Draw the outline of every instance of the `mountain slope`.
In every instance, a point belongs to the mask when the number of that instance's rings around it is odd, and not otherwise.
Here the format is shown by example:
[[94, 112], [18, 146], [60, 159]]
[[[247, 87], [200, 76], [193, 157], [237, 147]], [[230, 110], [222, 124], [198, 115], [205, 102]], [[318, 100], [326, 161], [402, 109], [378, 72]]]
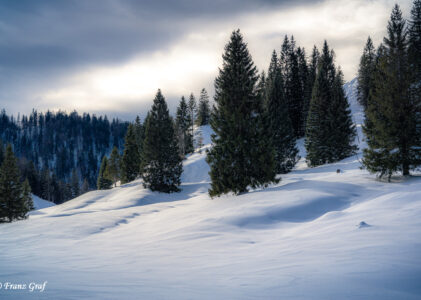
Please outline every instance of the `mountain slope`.
[[[421, 295], [421, 239], [421, 178], [415, 177], [408, 179], [395, 178], [392, 184], [381, 182], [361, 169], [358, 155], [334, 164], [309, 169], [300, 164], [300, 168], [284, 176], [278, 185], [235, 197], [231, 195], [210, 199], [206, 192], [209, 187], [208, 168], [203, 151], [189, 156], [184, 165], [182, 192], [168, 195], [156, 193], [143, 189], [140, 180], [110, 190], [90, 192], [64, 204], [40, 210], [25, 221], [0, 225], [0, 259], [0, 282], [27, 283], [48, 281], [44, 293], [0, 289], [0, 297], [25, 298], [29, 296], [74, 299], [332, 299], [419, 299]], [[362, 121], [355, 116], [362, 111], [350, 100], [355, 120]], [[203, 127], [204, 140], [209, 143], [210, 127]]]

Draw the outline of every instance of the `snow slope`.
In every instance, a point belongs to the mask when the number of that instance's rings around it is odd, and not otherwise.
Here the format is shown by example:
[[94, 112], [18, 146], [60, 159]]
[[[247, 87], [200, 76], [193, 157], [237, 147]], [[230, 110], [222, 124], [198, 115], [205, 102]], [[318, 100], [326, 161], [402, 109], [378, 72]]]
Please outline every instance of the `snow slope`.
[[[24, 221], [0, 225], [0, 283], [9, 282], [13, 283], [48, 282], [43, 292], [0, 289], [0, 298], [24, 299], [28, 298], [73, 299], [421, 299], [421, 177], [395, 178], [393, 183], [380, 182], [361, 169], [357, 155], [337, 163], [310, 169], [302, 165], [290, 174], [282, 176], [282, 181], [277, 185], [236, 197], [231, 195], [210, 199], [206, 193], [209, 186], [208, 166], [203, 152], [190, 155], [184, 164], [182, 192], [170, 195], [156, 193], [143, 189], [140, 180], [106, 191], [93, 191], [63, 204], [39, 210], [37, 214]], [[205, 127], [202, 132], [209, 143], [210, 129]], [[353, 107], [354, 116], [359, 108]]]
[[[56, 205], [52, 202], [44, 200], [40, 198], [35, 195], [32, 195], [32, 197], [35, 209], [37, 210], [53, 206], [55, 206]], [[33, 211], [32, 213], [34, 213]]]

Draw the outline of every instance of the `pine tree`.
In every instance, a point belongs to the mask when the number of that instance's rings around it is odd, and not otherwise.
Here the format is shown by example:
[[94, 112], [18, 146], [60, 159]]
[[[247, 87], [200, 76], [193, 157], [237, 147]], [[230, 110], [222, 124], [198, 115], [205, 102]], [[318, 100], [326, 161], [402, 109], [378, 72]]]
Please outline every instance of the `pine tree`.
[[110, 180], [108, 175], [107, 172], [108, 161], [106, 156], [104, 156], [101, 164], [97, 181], [97, 189], [99, 190], [110, 189], [112, 184], [111, 178]]
[[143, 140], [144, 136], [144, 129], [140, 121], [140, 117], [138, 115], [135, 120], [134, 127], [135, 135], [136, 139], [136, 143], [139, 151], [139, 155], [141, 155], [142, 149]]
[[213, 147], [207, 152], [207, 160], [210, 166], [211, 188], [209, 192], [211, 196], [218, 196], [222, 194], [232, 192], [236, 194], [247, 192], [249, 186], [253, 188], [261, 186], [266, 186], [270, 183], [275, 182], [275, 169], [274, 152], [270, 144], [271, 140], [267, 131], [264, 114], [263, 100], [257, 89], [258, 75], [250, 54], [239, 30], [233, 32], [223, 55], [223, 66], [215, 80], [215, 100], [216, 104], [211, 119], [211, 125], [215, 133], [212, 135]]
[[273, 51], [272, 57], [268, 73], [266, 97], [266, 108], [267, 120], [269, 124], [268, 129], [271, 136], [272, 145], [274, 149], [276, 166], [275, 170], [277, 174], [289, 172], [295, 165], [299, 158], [298, 155], [298, 150], [296, 147], [296, 140], [289, 116], [284, 93], [283, 80], [280, 65], [275, 51]]
[[31, 193], [31, 188], [27, 179], [26, 179], [23, 184], [22, 187], [22, 197], [25, 204], [25, 210], [30, 211], [35, 209]]
[[297, 50], [295, 47], [294, 37], [292, 36], [290, 41], [286, 35], [282, 46], [281, 55], [281, 67], [283, 72], [285, 96], [287, 102], [289, 114], [295, 135], [298, 137], [302, 137], [304, 133], [303, 116], [304, 106], [304, 90], [301, 82]]
[[384, 46], [380, 49], [374, 76], [366, 113], [366, 120], [363, 128], [367, 138], [368, 149], [364, 149], [363, 165], [372, 173], [377, 173], [380, 177], [387, 176], [389, 180], [394, 172], [401, 171], [403, 175], [409, 175], [410, 170], [421, 164], [419, 148], [421, 144], [420, 131], [421, 125], [419, 115], [420, 99], [413, 94], [411, 88], [412, 71], [408, 58], [408, 48], [406, 27], [399, 6], [395, 5], [390, 18], [387, 29], [388, 34], [384, 39]]
[[352, 154], [355, 150], [353, 143], [355, 135], [355, 129], [352, 123], [349, 107], [342, 88], [343, 81], [341, 72], [336, 72], [333, 60], [333, 52], [330, 51], [326, 41], [324, 45], [312, 94], [312, 99], [310, 104], [309, 113], [307, 121], [305, 146], [307, 151], [307, 163], [311, 166], [315, 166], [336, 161], [344, 158]]
[[110, 155], [110, 157], [107, 164], [107, 171], [106, 171], [114, 186], [116, 186], [117, 181], [120, 180], [120, 156], [117, 147], [114, 147]]
[[136, 136], [135, 127], [132, 123], [128, 127], [125, 139], [124, 151], [121, 160], [121, 182], [122, 184], [130, 182], [134, 180], [139, 176], [140, 168], [140, 158], [138, 146], [136, 140]]
[[24, 197], [23, 188], [20, 182], [20, 176], [16, 158], [14, 155], [11, 144], [7, 145], [5, 153], [4, 160], [0, 168], [0, 222], [12, 222], [12, 221], [26, 218], [26, 215], [30, 209], [28, 199]]
[[177, 109], [176, 118], [176, 131], [178, 139], [179, 151], [181, 156], [184, 157], [185, 155], [194, 151], [193, 138], [191, 129], [192, 123], [190, 108], [188, 106], [185, 100], [184, 95], [180, 101], [179, 105]]
[[179, 191], [180, 179], [182, 171], [182, 160], [179, 154], [176, 136], [174, 130], [173, 120], [170, 116], [165, 99], [160, 90], [158, 90], [151, 109], [149, 113], [149, 117], [146, 125], [142, 159], [143, 171], [142, 177], [144, 181], [144, 186], [154, 191], [169, 193]]
[[[197, 107], [196, 100], [192, 92], [189, 97], [188, 108], [191, 120], [190, 131], [191, 129], [191, 136], [194, 137], [194, 125], [196, 121], [196, 111]], [[192, 141], [192, 144], [194, 144], [194, 141]]]
[[341, 72], [340, 67], [336, 73], [333, 85], [333, 100], [330, 107], [329, 115], [333, 126], [330, 138], [332, 142], [333, 155], [332, 160], [337, 161], [341, 160], [354, 154], [358, 149], [354, 143], [356, 135], [356, 131], [355, 126], [352, 121], [351, 112], [343, 87], [344, 83], [342, 70]]
[[86, 178], [85, 178], [82, 185], [81, 190], [81, 194], [85, 194], [85, 193], [89, 192], [90, 189], [89, 184]]
[[71, 184], [72, 198], [74, 198], [80, 195], [80, 190], [79, 177], [76, 169], [73, 169], [71, 179]]
[[409, 45], [409, 49], [408, 49], [411, 66], [415, 71], [417, 83], [421, 80], [421, 0], [415, 0], [412, 7], [411, 12], [411, 17], [409, 21], [408, 39]]
[[358, 73], [358, 90], [357, 88], [358, 96], [358, 101], [366, 110], [369, 96], [369, 92], [371, 88], [373, 75], [376, 62], [376, 55], [374, 46], [372, 42], [371, 37], [368, 37], [363, 53], [360, 59], [360, 63]]
[[198, 107], [197, 120], [196, 124], [199, 126], [208, 125], [210, 120], [210, 110], [209, 97], [205, 88], [204, 87], [201, 91], [199, 101]]

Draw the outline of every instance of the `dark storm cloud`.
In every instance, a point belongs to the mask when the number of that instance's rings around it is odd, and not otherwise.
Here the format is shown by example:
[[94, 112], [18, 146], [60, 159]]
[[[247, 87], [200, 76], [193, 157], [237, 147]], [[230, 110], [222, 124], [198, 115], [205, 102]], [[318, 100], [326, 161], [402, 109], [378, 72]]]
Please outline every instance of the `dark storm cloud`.
[[[269, 9], [273, 7], [286, 6], [318, 1], [230, 0], [195, 1], [191, 0], [170, 1], [98, 0], [91, 1], [75, 0], [57, 1], [7, 0], [0, 2], [0, 107], [4, 107], [15, 112], [20, 109], [17, 103], [21, 100], [32, 99], [34, 107], [37, 99], [32, 96], [37, 89], [56, 84], [68, 75], [92, 66], [111, 65], [126, 61], [134, 56], [158, 50], [163, 50], [183, 36], [193, 24], [206, 28], [207, 21], [226, 20], [246, 12]], [[29, 104], [21, 102], [22, 107]]]
[[298, 1], [275, 1], [271, 0], [261, 1], [250, 0], [246, 1], [232, 0], [194, 1], [190, 0], [174, 1], [135, 1], [125, 0], [123, 1], [1, 1], [0, 6], [0, 66], [7, 68], [25, 69], [29, 70], [41, 68], [49, 69], [99, 63], [112, 63], [127, 59], [132, 55], [157, 49], [170, 43], [182, 35], [190, 19], [224, 18], [252, 9], [261, 9], [276, 5], [296, 3]]

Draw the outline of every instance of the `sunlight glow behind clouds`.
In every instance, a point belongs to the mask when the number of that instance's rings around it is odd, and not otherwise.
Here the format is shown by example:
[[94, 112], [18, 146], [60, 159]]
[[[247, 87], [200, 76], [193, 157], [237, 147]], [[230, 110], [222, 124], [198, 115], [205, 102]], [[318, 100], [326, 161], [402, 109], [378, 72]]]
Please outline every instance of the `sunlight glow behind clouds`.
[[[161, 88], [170, 104], [170, 108], [175, 108], [181, 96], [193, 92], [197, 95], [202, 87], [207, 88], [209, 93], [213, 95], [213, 81], [222, 62], [221, 54], [232, 30], [240, 28], [249, 46], [250, 52], [260, 71], [267, 68], [272, 50], [279, 51], [285, 34], [294, 35], [298, 45], [305, 47], [308, 56], [314, 44], [320, 48], [324, 39], [328, 40], [329, 45], [336, 51], [336, 64], [341, 66], [348, 81], [356, 75], [360, 55], [368, 35], [372, 36], [376, 46], [381, 42], [393, 3], [392, 1], [372, 1], [360, 0], [350, 1], [338, 0], [286, 9], [246, 14], [231, 20], [215, 22], [211, 20], [192, 23], [192, 30], [170, 47], [133, 59], [119, 66], [101, 67], [93, 68], [72, 76], [66, 84], [49, 89], [41, 93], [42, 106], [46, 108], [58, 107], [69, 110], [74, 109], [85, 111], [107, 111], [122, 112], [134, 109], [133, 116], [138, 113], [144, 116], [151, 104], [157, 89]], [[401, 7], [406, 14], [409, 12], [411, 1]]]

